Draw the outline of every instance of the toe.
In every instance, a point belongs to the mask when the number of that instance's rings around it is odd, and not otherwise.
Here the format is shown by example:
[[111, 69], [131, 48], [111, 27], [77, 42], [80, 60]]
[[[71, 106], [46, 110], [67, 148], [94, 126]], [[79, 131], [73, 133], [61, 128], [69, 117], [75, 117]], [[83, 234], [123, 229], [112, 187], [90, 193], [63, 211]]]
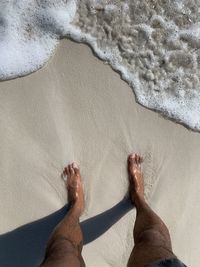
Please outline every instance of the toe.
[[71, 175], [75, 175], [73, 174], [75, 173], [73, 168], [72, 165], [72, 163], [69, 167], [70, 173]]
[[140, 157], [137, 153], [136, 155], [136, 163], [139, 164], [140, 162]]
[[128, 160], [131, 164], [134, 160], [135, 162], [136, 154], [132, 153], [134, 154], [130, 154], [128, 158]]
[[74, 170], [75, 174], [79, 174], [79, 169], [78, 165], [74, 162], [73, 162], [72, 166]]
[[138, 165], [142, 163], [143, 161], [143, 157], [141, 157], [138, 153], [136, 157], [136, 162]]
[[67, 169], [68, 177], [71, 173], [70, 172], [70, 166], [68, 164]]
[[141, 164], [143, 161], [143, 157], [141, 156], [139, 156], [139, 163]]
[[65, 167], [63, 173], [65, 175], [69, 175], [68, 167]]

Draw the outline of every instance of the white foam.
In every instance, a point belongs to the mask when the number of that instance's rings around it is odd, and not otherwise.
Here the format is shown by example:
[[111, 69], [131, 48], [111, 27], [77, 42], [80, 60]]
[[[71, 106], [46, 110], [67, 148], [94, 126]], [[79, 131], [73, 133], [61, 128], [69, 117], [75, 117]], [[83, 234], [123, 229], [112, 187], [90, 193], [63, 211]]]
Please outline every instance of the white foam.
[[147, 107], [156, 110], [169, 117], [195, 130], [200, 130], [200, 18], [200, 3], [191, 0], [161, 1], [130, 0], [120, 1], [94, 0], [77, 1], [73, 0], [37, 0], [39, 1], [29, 0], [8, 1], [4, 0], [0, 4], [0, 79], [9, 79], [30, 73], [42, 67], [53, 53], [60, 38], [69, 37], [80, 42], [87, 42], [101, 59], [107, 61], [113, 68], [121, 73], [123, 79], [127, 81], [134, 90], [138, 102]]
[[54, 51], [59, 39], [66, 31], [70, 22], [74, 16], [76, 11], [76, 6], [74, 1], [69, 1], [65, 2], [60, 0], [56, 1], [43, 1], [21, 0], [17, 1], [13, 0], [14, 1], [1, 1], [0, 4], [0, 79], [9, 79], [24, 75], [37, 70], [45, 64]]

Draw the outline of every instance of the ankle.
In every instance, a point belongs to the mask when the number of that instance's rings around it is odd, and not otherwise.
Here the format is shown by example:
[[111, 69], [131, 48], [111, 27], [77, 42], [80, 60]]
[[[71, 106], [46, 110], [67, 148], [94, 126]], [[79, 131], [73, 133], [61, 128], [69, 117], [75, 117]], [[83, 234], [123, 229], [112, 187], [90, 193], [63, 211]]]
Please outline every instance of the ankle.
[[144, 199], [144, 194], [141, 194], [137, 192], [134, 194], [134, 203], [136, 207], [137, 208], [138, 208], [144, 205], [145, 203], [146, 205], [145, 197]]
[[71, 205], [69, 212], [74, 216], [72, 217], [76, 217], [79, 221], [79, 219], [82, 213], [82, 209], [78, 203], [73, 203], [75, 204]]

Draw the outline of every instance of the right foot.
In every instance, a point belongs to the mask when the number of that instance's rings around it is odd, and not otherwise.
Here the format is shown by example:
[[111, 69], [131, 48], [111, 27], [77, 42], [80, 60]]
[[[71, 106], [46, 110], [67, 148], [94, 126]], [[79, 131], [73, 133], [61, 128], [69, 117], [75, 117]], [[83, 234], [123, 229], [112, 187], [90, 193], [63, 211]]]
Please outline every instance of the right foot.
[[71, 207], [75, 209], [75, 210], [78, 214], [80, 216], [84, 209], [84, 197], [83, 186], [79, 168], [76, 163], [71, 163], [73, 164], [70, 164], [65, 168], [63, 174], [68, 177], [67, 178], [66, 185], [68, 193], [68, 202], [71, 206]]
[[139, 197], [144, 198], [144, 185], [143, 174], [141, 170], [141, 163], [143, 162], [143, 158], [140, 156], [136, 154], [130, 154], [128, 158], [128, 164], [129, 182], [130, 182], [129, 187], [130, 196], [133, 203], [136, 197]]

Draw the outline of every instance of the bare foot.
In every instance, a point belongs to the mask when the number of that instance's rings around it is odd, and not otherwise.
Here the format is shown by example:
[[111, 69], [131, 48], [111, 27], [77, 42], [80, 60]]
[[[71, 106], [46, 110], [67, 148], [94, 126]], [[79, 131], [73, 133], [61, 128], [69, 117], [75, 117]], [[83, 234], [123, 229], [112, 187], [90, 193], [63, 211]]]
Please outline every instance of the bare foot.
[[68, 203], [70, 203], [72, 208], [74, 208], [74, 209], [79, 215], [80, 216], [84, 209], [84, 197], [83, 186], [79, 168], [77, 164], [75, 163], [71, 163], [73, 164], [69, 164], [64, 170], [63, 174], [67, 176], [66, 186], [68, 191]]
[[129, 189], [130, 195], [132, 202], [134, 202], [134, 198], [137, 197], [145, 198], [144, 197], [144, 185], [143, 174], [141, 170], [141, 163], [143, 162], [143, 158], [140, 156], [136, 154], [130, 154], [128, 158], [128, 164], [129, 182], [130, 182]]

